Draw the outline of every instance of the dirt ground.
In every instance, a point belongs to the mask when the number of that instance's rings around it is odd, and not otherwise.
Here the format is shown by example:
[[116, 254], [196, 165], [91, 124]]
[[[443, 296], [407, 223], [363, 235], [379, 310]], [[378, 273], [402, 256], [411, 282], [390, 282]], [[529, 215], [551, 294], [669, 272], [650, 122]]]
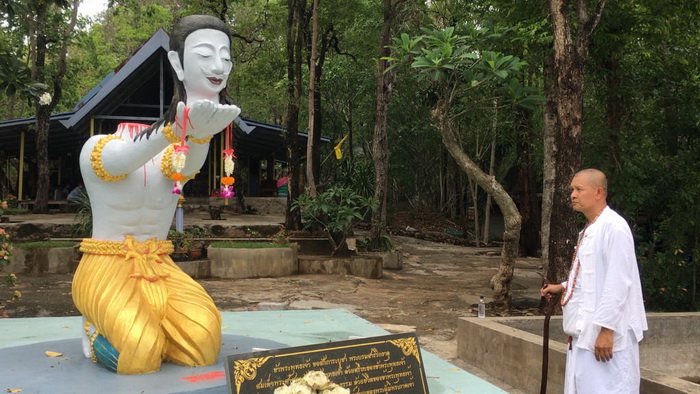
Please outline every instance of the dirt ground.
[[[456, 333], [459, 316], [476, 315], [478, 296], [485, 295], [487, 302], [492, 297], [488, 282], [497, 270], [500, 251], [499, 247], [479, 248], [441, 243], [397, 235], [393, 239], [403, 258], [403, 270], [384, 270], [383, 279], [368, 279], [346, 275], [301, 275], [280, 278], [200, 280], [222, 311], [238, 311], [264, 309], [270, 303], [286, 303], [290, 309], [344, 308], [363, 318], [392, 332], [416, 330], [422, 347], [443, 359], [483, 377], [477, 369], [458, 360]], [[9, 288], [4, 284], [0, 285], [0, 316], [11, 318], [78, 315], [71, 298], [71, 275], [19, 276], [15, 287]], [[541, 281], [537, 273], [540, 269], [540, 260], [534, 259], [518, 259], [512, 286], [514, 303], [513, 315], [537, 315], [538, 291]], [[21, 299], [10, 302], [14, 291], [21, 291]], [[493, 314], [487, 306], [487, 316]]]

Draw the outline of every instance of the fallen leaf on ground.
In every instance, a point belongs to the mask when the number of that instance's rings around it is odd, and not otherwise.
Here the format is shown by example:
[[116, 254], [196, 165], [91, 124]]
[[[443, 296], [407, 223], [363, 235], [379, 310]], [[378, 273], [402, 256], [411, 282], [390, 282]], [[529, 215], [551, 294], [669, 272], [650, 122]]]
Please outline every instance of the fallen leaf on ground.
[[45, 354], [49, 357], [60, 357], [64, 355], [61, 353], [50, 351], [46, 351]]

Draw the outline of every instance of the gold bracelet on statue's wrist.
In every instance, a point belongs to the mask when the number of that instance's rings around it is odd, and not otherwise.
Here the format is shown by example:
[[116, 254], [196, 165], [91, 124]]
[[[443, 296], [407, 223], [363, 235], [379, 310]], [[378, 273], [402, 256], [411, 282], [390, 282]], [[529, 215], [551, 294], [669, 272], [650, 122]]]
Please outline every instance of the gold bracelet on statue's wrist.
[[174, 134], [172, 127], [170, 123], [169, 123], [162, 128], [162, 133], [163, 135], [169, 142], [174, 143], [179, 143], [180, 139]]
[[120, 137], [112, 134], [100, 139], [94, 146], [90, 156], [91, 165], [94, 172], [100, 179], [106, 182], [117, 182], [126, 178], [129, 174], [120, 175], [116, 176], [108, 173], [108, 171], [104, 168], [102, 160], [102, 155], [104, 147], [111, 141], [117, 139], [121, 140]]
[[206, 144], [210, 142], [213, 137], [213, 136], [208, 137], [199, 139], [194, 137], [190, 135], [188, 135], [188, 141], [189, 141], [196, 144]]

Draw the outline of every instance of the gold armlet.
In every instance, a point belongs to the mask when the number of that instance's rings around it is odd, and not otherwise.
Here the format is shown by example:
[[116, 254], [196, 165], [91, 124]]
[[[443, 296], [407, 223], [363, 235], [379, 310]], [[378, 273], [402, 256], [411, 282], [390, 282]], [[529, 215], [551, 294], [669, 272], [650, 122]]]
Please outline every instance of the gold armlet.
[[[175, 172], [172, 165], [174, 148], [176, 144], [170, 144], [165, 150], [161, 159], [161, 171], [164, 176], [168, 179], [174, 180], [173, 176]], [[180, 182], [185, 183], [193, 178], [200, 172], [198, 171], [191, 175], [192, 176], [184, 177]]]
[[188, 136], [188, 141], [189, 141], [196, 144], [206, 144], [210, 142], [213, 137], [213, 136], [207, 137], [209, 138], [204, 138], [200, 139], [192, 137], [193, 136]]
[[174, 143], [179, 143], [180, 139], [174, 134], [171, 124], [168, 123], [168, 124], [163, 127], [162, 129], [162, 133], [163, 135], [169, 142]]
[[93, 148], [90, 157], [91, 165], [94, 172], [100, 179], [106, 182], [117, 182], [126, 178], [128, 174], [121, 175], [117, 176], [109, 174], [104, 168], [102, 161], [102, 152], [107, 143], [113, 140], [122, 138], [112, 134], [100, 139]]

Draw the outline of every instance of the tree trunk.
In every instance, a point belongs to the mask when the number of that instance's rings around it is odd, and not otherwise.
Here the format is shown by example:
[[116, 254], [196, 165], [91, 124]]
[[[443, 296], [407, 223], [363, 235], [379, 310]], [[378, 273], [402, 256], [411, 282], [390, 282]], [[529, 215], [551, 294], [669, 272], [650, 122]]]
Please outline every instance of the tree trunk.
[[308, 126], [308, 132], [306, 158], [306, 171], [308, 191], [310, 196], [317, 197], [317, 182], [315, 169], [317, 165], [315, 151], [316, 133], [320, 133], [320, 130], [316, 130], [316, 91], [317, 87], [316, 68], [318, 30], [318, 0], [313, 0], [312, 17], [312, 32], [309, 65], [309, 76], [308, 109], [309, 113]]
[[381, 244], [381, 238], [386, 231], [388, 176], [389, 155], [387, 122], [388, 114], [388, 106], [391, 98], [395, 74], [394, 70], [385, 73], [389, 63], [381, 58], [390, 56], [390, 49], [388, 48], [391, 38], [393, 22], [396, 16], [396, 7], [391, 0], [383, 0], [383, 13], [384, 17], [380, 42], [380, 57], [377, 70], [377, 82], [374, 133], [372, 143], [372, 155], [375, 173], [375, 189], [374, 198], [378, 205], [376, 210], [372, 213], [370, 235], [370, 247], [376, 250]]
[[521, 256], [539, 256], [540, 242], [539, 232], [541, 223], [537, 214], [537, 202], [534, 184], [534, 177], [531, 170], [533, 168], [532, 161], [532, 147], [533, 133], [532, 120], [533, 112], [521, 107], [517, 109], [518, 129], [517, 135], [518, 163], [517, 168], [518, 174], [519, 206], [522, 219], [522, 225], [520, 241], [520, 250]]
[[[545, 271], [547, 279], [554, 284], [565, 278], [577, 232], [575, 212], [570, 208], [569, 185], [572, 178], [581, 165], [584, 76], [584, 62], [591, 34], [601, 17], [606, 0], [599, 0], [593, 15], [589, 15], [588, 2], [584, 0], [579, 1], [574, 4], [567, 0], [550, 0], [550, 6], [554, 39], [553, 66], [553, 75], [551, 88], [548, 92], [548, 104], [553, 116], [552, 128], [545, 131], [552, 134], [545, 135], [545, 160], [551, 160], [554, 166], [546, 171], [554, 171], [551, 195], [551, 216], [549, 220], [549, 239], [548, 258]], [[574, 22], [569, 18], [578, 18]], [[571, 10], [575, 5], [577, 10]]]
[[608, 174], [612, 181], [615, 179], [616, 174], [622, 170], [622, 164], [620, 142], [620, 135], [623, 123], [623, 118], [624, 104], [620, 88], [622, 81], [622, 77], [620, 73], [621, 62], [618, 54], [612, 54], [603, 58], [602, 66], [605, 71], [606, 87], [606, 109], [605, 122], [608, 135], [608, 162], [613, 173]]
[[[35, 202], [33, 210], [34, 213], [44, 213], [48, 212], [48, 189], [50, 169], [49, 170], [48, 149], [48, 136], [50, 125], [50, 113], [47, 106], [41, 106], [38, 102], [36, 105], [36, 149], [38, 173], [37, 174], [37, 185], [35, 197]], [[47, 39], [44, 30], [46, 23], [46, 18], [47, 4], [41, 1], [37, 6], [35, 15], [36, 37], [36, 41], [35, 56], [33, 68], [33, 74], [37, 82], [45, 83], [45, 68], [47, 44]]]
[[[497, 100], [493, 100], [494, 112], [492, 126], [492, 138], [490, 150], [489, 172], [489, 176], [494, 176], [495, 168], [495, 161], [496, 157], [495, 153], [497, 130], [498, 123], [497, 112], [498, 104]], [[489, 238], [491, 217], [492, 199], [490, 195], [488, 195], [484, 212], [484, 218], [483, 241], [486, 246], [490, 242]]]
[[[547, 275], [549, 262], [550, 225], [553, 200], [555, 173], [554, 162], [555, 158], [554, 155], [555, 150], [554, 137], [556, 130], [556, 111], [553, 99], [548, 99], [543, 106], [543, 184], [541, 218], [541, 243], [542, 247], [541, 258], [544, 264], [544, 275]], [[545, 96], [550, 98], [554, 96], [554, 64], [553, 55], [546, 55], [543, 63], [544, 77], [544, 88]]]
[[448, 118], [450, 103], [441, 99], [431, 112], [431, 117], [441, 134], [444, 145], [463, 171], [475, 182], [491, 196], [499, 207], [504, 217], [505, 230], [503, 236], [503, 247], [501, 253], [501, 262], [498, 271], [491, 280], [491, 286], [494, 291], [494, 302], [497, 310], [506, 311], [510, 308], [511, 294], [510, 286], [512, 281], [516, 259], [518, 255], [518, 250], [521, 222], [521, 218], [516, 205], [503, 187], [496, 180], [493, 176], [489, 176], [481, 170], [462, 149], [453, 129], [452, 121]]
[[[48, 140], [50, 129], [50, 118], [51, 112], [56, 106], [62, 95], [62, 83], [67, 67], [66, 62], [68, 42], [77, 21], [79, 0], [74, 0], [71, 19], [62, 39], [57, 70], [52, 78], [53, 84], [53, 93], [51, 101], [48, 105], [37, 104], [36, 117], [36, 141], [38, 174], [36, 196], [33, 213], [48, 213], [49, 186], [50, 182], [50, 164], [48, 148]], [[36, 55], [33, 74], [38, 82], [44, 83], [46, 62], [47, 38], [44, 32], [46, 21], [47, 3], [39, 2], [36, 11]]]
[[476, 184], [472, 178], [468, 174], [469, 186], [470, 194], [472, 198], [472, 205], [474, 225], [474, 238], [476, 247], [481, 247], [481, 236], [480, 238], [481, 230], [481, 225], [478, 207], [478, 184]]
[[303, 27], [302, 18], [306, 4], [305, 0], [288, 0], [287, 60], [288, 98], [286, 118], [286, 138], [288, 169], [288, 192], [285, 222], [285, 227], [289, 230], [301, 230], [301, 215], [299, 210], [291, 210], [291, 204], [300, 196], [302, 189], [299, 145], [298, 136], [298, 120], [302, 88], [301, 77], [301, 63], [302, 35]]

